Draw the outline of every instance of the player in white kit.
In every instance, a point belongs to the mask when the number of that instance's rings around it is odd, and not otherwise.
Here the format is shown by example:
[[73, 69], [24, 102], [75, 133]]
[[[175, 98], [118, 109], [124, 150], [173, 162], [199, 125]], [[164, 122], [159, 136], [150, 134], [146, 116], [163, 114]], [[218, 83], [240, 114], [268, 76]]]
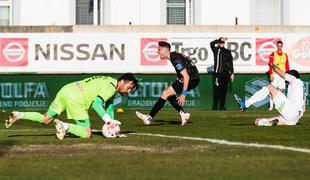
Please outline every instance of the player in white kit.
[[240, 107], [243, 111], [247, 110], [251, 105], [255, 103], [263, 100], [269, 96], [273, 101], [277, 110], [280, 114], [279, 116], [270, 118], [257, 118], [255, 121], [255, 125], [260, 126], [285, 125], [296, 125], [299, 120], [303, 115], [306, 110], [305, 105], [305, 87], [303, 81], [300, 80], [300, 75], [296, 70], [292, 70], [285, 72], [281, 71], [280, 68], [271, 62], [269, 62], [269, 66], [271, 66], [275, 73], [288, 82], [288, 86], [287, 97], [280, 91], [274, 87], [270, 84], [264, 87], [258, 91], [252, 96], [247, 100], [245, 101], [235, 94], [235, 98]]

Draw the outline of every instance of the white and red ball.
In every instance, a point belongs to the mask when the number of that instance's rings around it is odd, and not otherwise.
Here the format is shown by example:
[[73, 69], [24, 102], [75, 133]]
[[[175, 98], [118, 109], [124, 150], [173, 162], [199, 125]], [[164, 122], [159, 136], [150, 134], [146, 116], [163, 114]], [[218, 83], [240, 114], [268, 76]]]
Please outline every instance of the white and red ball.
[[104, 137], [109, 138], [114, 138], [118, 137], [118, 136], [120, 133], [120, 126], [118, 124], [114, 123], [105, 123], [102, 128], [102, 133]]

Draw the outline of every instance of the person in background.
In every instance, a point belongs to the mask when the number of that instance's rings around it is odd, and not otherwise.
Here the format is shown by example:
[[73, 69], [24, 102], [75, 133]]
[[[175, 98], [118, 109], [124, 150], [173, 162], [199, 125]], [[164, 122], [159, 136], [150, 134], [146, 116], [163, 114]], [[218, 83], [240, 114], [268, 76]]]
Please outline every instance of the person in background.
[[228, 87], [228, 83], [231, 81], [234, 81], [234, 75], [233, 58], [230, 50], [225, 48], [225, 41], [227, 41], [227, 38], [222, 37], [220, 38], [215, 40], [210, 43], [211, 48], [214, 55], [214, 63], [213, 84], [213, 105], [212, 109], [215, 110], [226, 110], [225, 104], [227, 91]]
[[[277, 50], [271, 53], [271, 54], [269, 57], [269, 62], [270, 62], [276, 65], [280, 68], [280, 70], [285, 72], [290, 70], [289, 66], [289, 62], [288, 57], [286, 53], [282, 51], [283, 47], [283, 43], [282, 41], [278, 41], [277, 44]], [[285, 80], [282, 78], [277, 74], [274, 71], [270, 66], [269, 70], [271, 85], [273, 86], [282, 92], [285, 88]], [[273, 110], [274, 104], [271, 98], [270, 97], [269, 111]]]

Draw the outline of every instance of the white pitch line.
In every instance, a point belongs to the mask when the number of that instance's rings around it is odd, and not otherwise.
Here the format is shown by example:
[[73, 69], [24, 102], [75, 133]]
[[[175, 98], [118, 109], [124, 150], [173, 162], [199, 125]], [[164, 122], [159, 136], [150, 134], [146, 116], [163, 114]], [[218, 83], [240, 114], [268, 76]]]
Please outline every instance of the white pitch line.
[[[268, 148], [273, 149], [290, 151], [299, 152], [310, 153], [310, 149], [304, 148], [291, 147], [287, 146], [277, 145], [273, 145], [254, 143], [246, 143], [230, 141], [225, 140], [215, 139], [196, 137], [176, 136], [159, 134], [143, 133], [129, 133], [132, 135], [148, 136], [159, 137], [170, 138], [177, 139], [181, 139], [199, 141], [206, 141], [214, 144], [218, 144], [236, 146], [254, 147], [257, 148]], [[55, 129], [1, 129], [0, 131], [5, 132], [13, 132], [32, 131], [55, 131]], [[94, 132], [101, 132], [101, 130], [95, 130], [95, 129], [91, 131]]]
[[257, 148], [267, 148], [281, 150], [292, 151], [297, 152], [310, 153], [310, 149], [304, 148], [291, 147], [279, 145], [257, 144], [259, 143], [246, 143], [230, 141], [217, 139], [204, 138], [198, 137], [194, 137], [178, 136], [166, 135], [160, 134], [142, 133], [129, 133], [132, 135], [148, 136], [159, 137], [167, 138], [180, 139], [190, 140], [197, 141], [206, 141], [214, 144], [218, 144], [236, 146], [254, 147]]

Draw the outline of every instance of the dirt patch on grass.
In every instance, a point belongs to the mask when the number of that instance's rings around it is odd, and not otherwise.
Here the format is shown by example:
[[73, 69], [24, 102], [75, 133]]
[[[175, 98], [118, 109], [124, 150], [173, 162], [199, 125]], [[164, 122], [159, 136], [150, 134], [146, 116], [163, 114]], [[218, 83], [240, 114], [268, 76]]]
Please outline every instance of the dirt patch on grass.
[[80, 155], [86, 154], [109, 153], [171, 153], [189, 151], [200, 151], [202, 152], [210, 147], [207, 145], [198, 145], [176, 147], [148, 146], [142, 146], [122, 145], [108, 144], [110, 143], [101, 142], [99, 143], [83, 143], [67, 145], [51, 144], [26, 145], [14, 145], [12, 146], [4, 152], [0, 152], [2, 156], [10, 157], [23, 156], [33, 156], [56, 155], [73, 155], [82, 154]]

